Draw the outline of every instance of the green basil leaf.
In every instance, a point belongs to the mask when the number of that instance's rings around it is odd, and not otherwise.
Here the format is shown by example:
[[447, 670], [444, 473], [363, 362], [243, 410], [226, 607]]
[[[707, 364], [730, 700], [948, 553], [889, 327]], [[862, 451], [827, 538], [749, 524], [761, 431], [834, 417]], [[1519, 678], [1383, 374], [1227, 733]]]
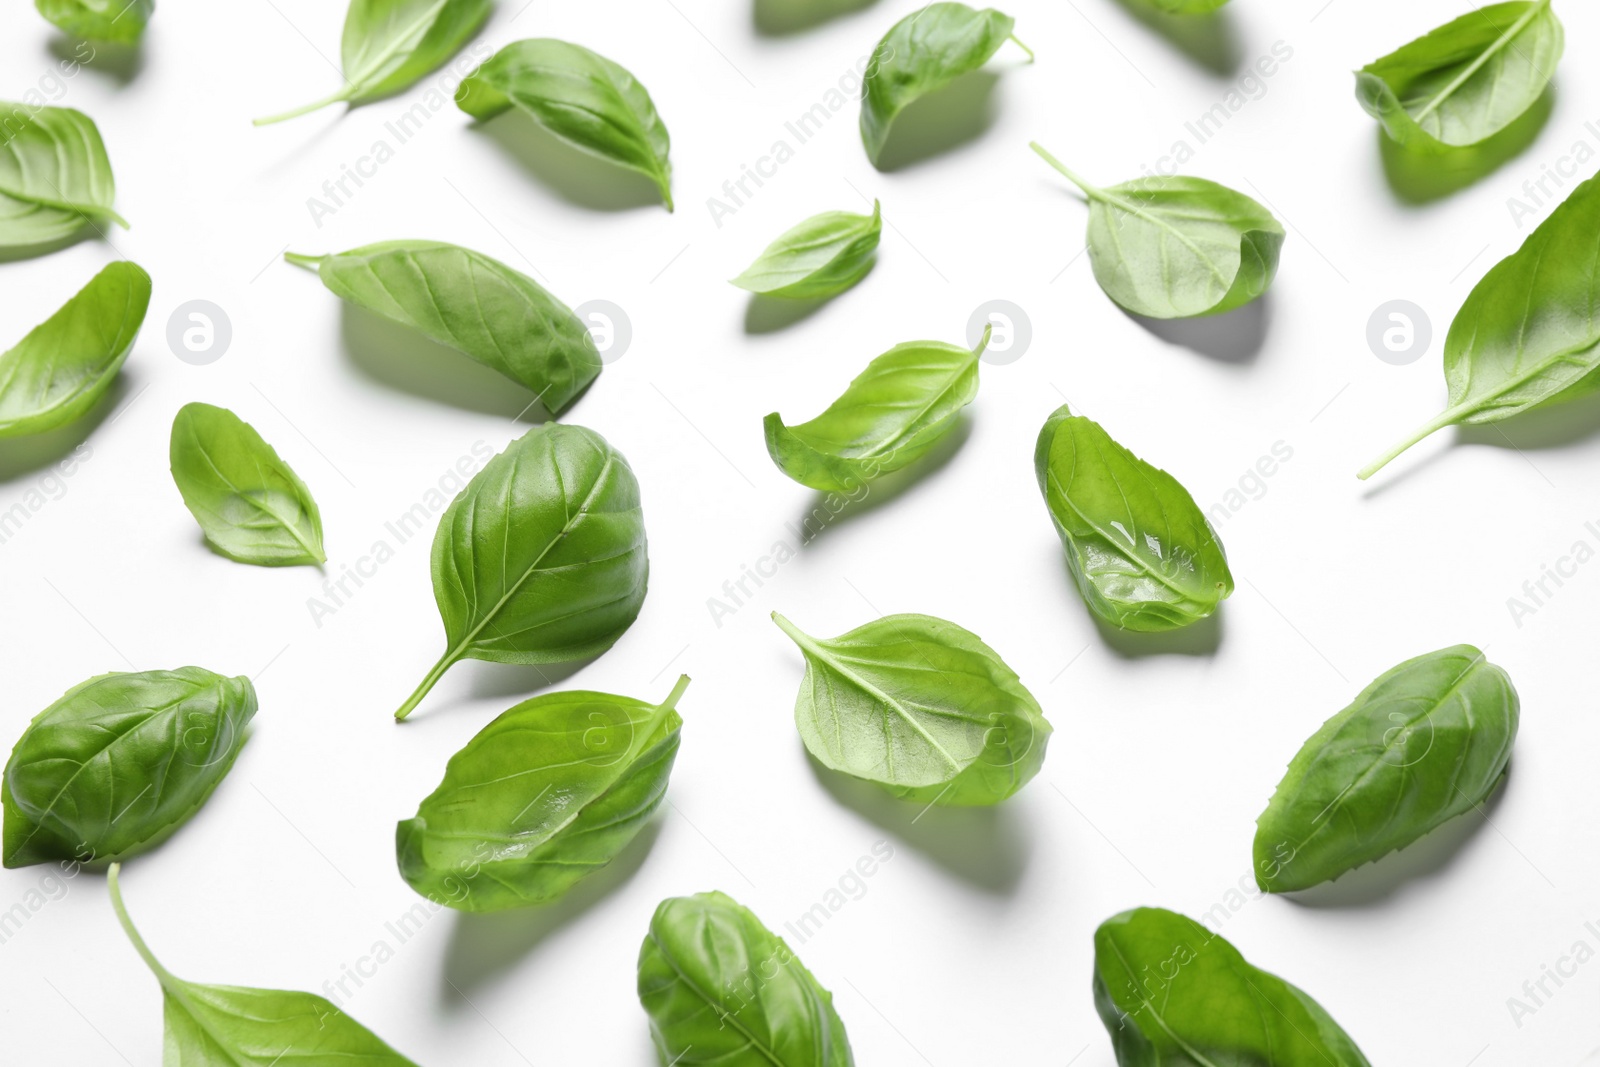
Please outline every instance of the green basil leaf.
[[1564, 48], [1564, 31], [1548, 0], [1515, 0], [1474, 10], [1357, 71], [1357, 99], [1365, 110], [1380, 121], [1388, 136], [1411, 149], [1435, 152], [1479, 144], [1507, 128], [1538, 101], [1552, 79]]
[[673, 208], [671, 192], [670, 138], [649, 94], [628, 70], [580, 45], [552, 39], [531, 39], [508, 44], [464, 80], [455, 97], [459, 107], [477, 120], [487, 120], [516, 105], [557, 138], [585, 152], [644, 175], [656, 184], [669, 211]]
[[818, 214], [791, 228], [770, 244], [750, 267], [731, 281], [733, 285], [761, 295], [795, 299], [820, 299], [834, 296], [856, 285], [872, 268], [882, 229], [881, 205], [876, 200], [870, 216], [837, 211]]
[[422, 803], [415, 817], [397, 824], [396, 847], [399, 871], [414, 890], [433, 901], [469, 912], [490, 912], [554, 901], [582, 878], [609, 864], [637, 835], [662, 802], [679, 746], [682, 721], [675, 707], [690, 682], [684, 675], [664, 702], [658, 705], [622, 696], [580, 691], [541, 695], [517, 705], [496, 718], [449, 761], [442, 783]]
[[1120, 914], [1104, 922], [1095, 932], [1094, 1002], [1110, 1035], [1119, 1067], [1232, 1067], [1371, 1067], [1359, 1048], [1318, 1003], [1295, 986], [1248, 963], [1231, 943], [1185, 916], [1160, 908], [1141, 908]]
[[954, 623], [922, 614], [889, 615], [832, 639], [813, 639], [776, 612], [772, 619], [802, 650], [808, 666], [796, 701], [795, 718], [803, 743], [815, 759], [832, 770], [877, 783], [902, 799], [956, 806], [994, 805], [1017, 793], [1041, 768], [1051, 728], [1036, 700], [999, 656], [975, 635]]
[[1520, 704], [1509, 677], [1472, 646], [1459, 645], [1411, 659], [1387, 671], [1362, 691], [1351, 705], [1327, 721], [1300, 749], [1259, 821], [1254, 846], [1258, 885], [1267, 892], [1288, 892], [1317, 885], [1409, 845], [1441, 825], [1481, 805], [1504, 776], [1518, 728]]
[[1277, 271], [1285, 231], [1267, 209], [1249, 197], [1209, 180], [1179, 176], [1148, 176], [1104, 189], [1088, 184], [1035, 142], [1034, 151], [1080, 188], [1089, 200], [1088, 253], [1096, 280], [1111, 299], [1129, 312], [1158, 320], [1219, 314], [1243, 306], [1267, 292]]
[[118, 920], [130, 942], [158, 980], [163, 992], [165, 1029], [163, 1062], [168, 1067], [331, 1067], [418, 1067], [323, 997], [303, 992], [199, 984], [177, 978], [158, 961], [133, 925], [120, 892], [120, 864], [113, 864], [108, 871], [108, 888]]
[[1600, 263], [1595, 259], [1593, 235], [1600, 230], [1600, 177], [1581, 184], [1539, 225], [1518, 250], [1495, 265], [1475, 286], [1456, 315], [1446, 337], [1443, 360], [1448, 392], [1447, 409], [1357, 473], [1364, 480], [1415, 444], [1445, 426], [1492, 424], [1545, 404], [1575, 399], [1600, 389], [1600, 321], [1589, 309], [1600, 296]]
[[247, 677], [227, 678], [194, 666], [176, 670], [107, 674], [80, 683], [34, 718], [12, 751], [2, 782], [4, 865], [9, 868], [62, 859], [115, 859], [158, 843], [198, 810], [230, 769], [245, 740], [246, 728], [258, 708], [255, 690]]
[[832, 998], [779, 937], [771, 933], [749, 910], [719, 891], [664, 900], [655, 912], [638, 958], [637, 987], [662, 1062], [691, 1067], [853, 1067], [854, 1061], [845, 1028], [832, 1003]]
[[457, 350], [534, 391], [547, 410], [557, 414], [570, 404], [599, 374], [602, 361], [586, 326], [571, 310], [530, 278], [487, 256], [447, 243], [408, 240], [385, 242], [320, 257], [286, 254], [287, 261], [316, 270], [326, 287], [341, 298]]
[[878, 166], [889, 137], [890, 127], [897, 116], [913, 102], [954, 82], [958, 77], [981, 68], [1008, 39], [1016, 42], [1032, 58], [1034, 54], [1013, 35], [1014, 19], [992, 8], [976, 10], [962, 3], [942, 2], [926, 6], [896, 23], [877, 44], [863, 82], [860, 131], [869, 159]]
[[823, 491], [852, 491], [873, 478], [905, 467], [922, 457], [950, 430], [977, 393], [979, 360], [990, 339], [990, 326], [975, 350], [929, 341], [903, 343], [878, 356], [819, 417], [789, 428], [775, 411], [764, 418], [764, 429], [768, 451], [778, 468], [800, 484]]
[[625, 458], [594, 430], [550, 424], [534, 428], [488, 462], [441, 516], [432, 548], [433, 591], [446, 629], [447, 650], [394, 717], [404, 719], [449, 668], [464, 657], [520, 665], [567, 662], [596, 656], [608, 649], [637, 618], [647, 589], [648, 559], [638, 484]]
[[153, 0], [34, 0], [41, 15], [64, 32], [81, 38], [123, 44], [133, 43], [142, 36], [154, 7]]
[[115, 184], [110, 162], [96, 124], [81, 112], [71, 109], [0, 102], [0, 112], [8, 116], [4, 139], [0, 141], [0, 248], [29, 248], [77, 236], [85, 226], [106, 222], [128, 225], [114, 210]]
[[324, 563], [320, 511], [305, 484], [249, 424], [227, 409], [196, 402], [185, 405], [174, 419], [170, 444], [170, 468], [180, 493], [208, 540], [220, 553], [239, 562], [271, 566]]
[[1156, 633], [1185, 626], [1210, 616], [1235, 588], [1223, 548], [1205, 516], [1186, 489], [1169, 474], [1141, 460], [1111, 438], [1096, 422], [1072, 414], [1064, 404], [1046, 421], [1036, 444], [1035, 467], [1040, 488], [1063, 544], [1072, 576], [1091, 611], [1112, 627]]
[[131, 350], [145, 316], [151, 293], [151, 279], [141, 268], [129, 261], [110, 263], [60, 309], [0, 357], [0, 438], [37, 434], [60, 427], [85, 415], [108, 391]]

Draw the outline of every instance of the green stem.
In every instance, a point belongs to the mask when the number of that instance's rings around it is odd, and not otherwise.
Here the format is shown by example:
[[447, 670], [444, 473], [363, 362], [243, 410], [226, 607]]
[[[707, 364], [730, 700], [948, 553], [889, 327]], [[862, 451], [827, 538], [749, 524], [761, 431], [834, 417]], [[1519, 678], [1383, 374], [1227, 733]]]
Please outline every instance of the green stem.
[[1053, 168], [1080, 188], [1084, 193], [1092, 198], [1098, 198], [1102, 192], [1098, 187], [1094, 186], [1083, 179], [1036, 142], [1030, 142], [1030, 147]]
[[1026, 52], [1030, 63], [1034, 62], [1036, 58], [1034, 52], [1014, 34], [1008, 38]]
[[405, 702], [395, 713], [394, 717], [397, 722], [405, 720], [443, 675], [460, 657], [459, 650], [452, 649], [444, 654]]
[[328, 256], [315, 256], [286, 252], [283, 257], [289, 263], [312, 270], [319, 270], [321, 263]]
[[660, 706], [662, 710], [675, 710], [678, 702], [689, 685], [691, 680], [687, 674], [680, 676], [675, 686], [667, 698]]
[[302, 116], [327, 106], [347, 100], [350, 91], [348, 87], [332, 95], [312, 103], [280, 114], [254, 120], [252, 125], [259, 126], [273, 124]]
[[142, 938], [133, 924], [124, 906], [119, 884], [120, 863], [112, 863], [107, 872], [108, 887], [114, 910], [125, 933], [141, 957], [164, 985], [176, 979], [155, 957]]
[[1362, 480], [1366, 480], [1411, 447], [1438, 430], [1455, 422], [1461, 412], [1460, 409], [1449, 409], [1424, 425], [1405, 439], [1358, 472], [1357, 477]]
[[991, 341], [993, 329], [993, 321], [986, 323], [982, 337], [973, 352], [973, 357], [981, 357]]

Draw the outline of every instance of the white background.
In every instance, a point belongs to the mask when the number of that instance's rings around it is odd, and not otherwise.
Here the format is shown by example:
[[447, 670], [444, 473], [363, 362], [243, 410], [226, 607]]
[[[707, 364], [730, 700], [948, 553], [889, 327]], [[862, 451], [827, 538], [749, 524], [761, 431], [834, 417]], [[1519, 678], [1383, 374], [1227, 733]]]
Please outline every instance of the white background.
[[[1112, 0], [1016, 0], [1017, 32], [1039, 56], [1002, 49], [989, 92], [959, 145], [887, 174], [865, 160], [852, 101], [719, 228], [706, 204], [836, 83], [915, 2], [884, 0], [801, 33], [762, 29], [744, 0], [504, 1], [480, 40], [491, 47], [546, 34], [591, 46], [633, 70], [649, 88], [672, 132], [677, 213], [653, 204], [649, 188], [563, 150], [513, 115], [480, 130], [447, 105], [319, 229], [306, 205], [440, 77], [389, 101], [255, 130], [249, 120], [332, 92], [343, 5], [302, 0], [162, 0], [137, 63], [105, 57], [60, 84], [104, 132], [131, 230], [0, 268], [0, 344], [12, 344], [119, 253], [150, 270], [156, 296], [114, 402], [87, 426], [0, 450], [0, 506], [45, 501], [0, 549], [5, 739], [75, 682], [105, 671], [196, 665], [255, 677], [262, 703], [251, 742], [215, 797], [168, 843], [125, 867], [128, 906], [162, 961], [192, 980], [318, 991], [393, 938], [384, 928], [419, 901], [394, 870], [392, 830], [438, 782], [446, 758], [496, 714], [541, 686], [531, 670], [461, 663], [403, 728], [389, 716], [442, 649], [423, 536], [407, 544], [319, 627], [308, 609], [322, 575], [235, 565], [206, 550], [166, 471], [169, 421], [188, 399], [227, 405], [260, 429], [316, 492], [336, 578], [478, 441], [504, 447], [529, 396], [467, 360], [349, 319], [316, 279], [277, 258], [411, 236], [467, 244], [537, 276], [567, 303], [613, 300], [632, 318], [634, 342], [564, 418], [599, 430], [629, 457], [642, 485], [653, 569], [643, 614], [613, 650], [558, 684], [657, 698], [688, 672], [683, 751], [656, 831], [559, 905], [516, 915], [435, 915], [344, 1006], [420, 1065], [650, 1064], [654, 1054], [633, 989], [636, 949], [659, 899], [720, 887], [781, 931], [882, 839], [896, 854], [799, 954], [831, 990], [862, 1065], [1112, 1064], [1089, 994], [1094, 926], [1141, 903], [1200, 913], [1237, 904], [1222, 930], [1249, 958], [1314, 994], [1378, 1065], [1568, 1065], [1600, 1045], [1600, 963], [1589, 962], [1519, 1028], [1506, 1004], [1600, 921], [1593, 617], [1600, 565], [1584, 567], [1519, 627], [1506, 601], [1581, 540], [1600, 547], [1600, 403], [1426, 442], [1366, 486], [1353, 471], [1442, 406], [1442, 335], [1473, 282], [1525, 237], [1506, 201], [1583, 140], [1600, 149], [1600, 11], [1563, 1], [1569, 42], [1551, 118], [1525, 153], [1456, 196], [1409, 204], [1386, 181], [1374, 124], [1353, 101], [1351, 70], [1461, 12], [1459, 0], [1238, 0], [1188, 49]], [[1253, 823], [1299, 744], [1373, 677], [1404, 658], [1454, 642], [1477, 643], [1523, 694], [1524, 724], [1504, 795], [1407, 852], [1298, 900], [1229, 898], [1249, 874]], [[811, 769], [791, 723], [801, 657], [767, 618], [774, 609], [823, 636], [902, 610], [946, 616], [981, 634], [1022, 675], [1056, 726], [1043, 773], [1001, 809], [926, 813]], [[1281, 441], [1294, 456], [1218, 527], [1240, 586], [1213, 629], [1139, 642], [1098, 631], [1071, 587], [1030, 463], [1036, 429], [1065, 397], [1212, 507]], [[1294, 53], [1184, 169], [1256, 195], [1289, 229], [1278, 282], [1263, 305], [1200, 327], [1146, 329], [1101, 295], [1082, 256], [1085, 207], [1025, 146], [1036, 137], [1092, 180], [1111, 184], [1153, 164], [1279, 40]], [[1013, 364], [988, 366], [961, 445], [831, 526], [718, 626], [707, 606], [815, 504], [765, 457], [760, 417], [815, 415], [871, 357], [903, 339], [961, 340], [974, 308], [1000, 297], [1027, 310], [1033, 345]], [[162, 1041], [158, 987], [118, 930], [99, 873], [60, 882], [38, 867], [0, 873], [0, 911], [21, 902], [29, 919], [0, 946], [0, 1011], [9, 1062], [157, 1065]], [[874, 196], [888, 220], [879, 266], [860, 287], [776, 330], [726, 280], [784, 228], [822, 209], [864, 210]], [[19, 98], [57, 68], [53, 30], [18, 0], [3, 17], [0, 97]], [[1372, 309], [1402, 297], [1433, 317], [1433, 347], [1408, 367], [1381, 363], [1364, 339]], [[164, 336], [171, 312], [190, 299], [213, 300], [232, 318], [232, 348], [208, 367], [179, 361]], [[91, 456], [61, 483], [48, 467], [86, 437]]]

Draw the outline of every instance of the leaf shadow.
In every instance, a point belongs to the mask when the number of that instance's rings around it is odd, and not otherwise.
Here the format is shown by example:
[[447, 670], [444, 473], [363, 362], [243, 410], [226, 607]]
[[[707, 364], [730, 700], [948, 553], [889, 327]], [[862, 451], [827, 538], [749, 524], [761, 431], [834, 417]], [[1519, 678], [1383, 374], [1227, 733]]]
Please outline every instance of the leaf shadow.
[[494, 913], [455, 912], [443, 963], [439, 992], [440, 1004], [448, 1010], [470, 1009], [470, 994], [514, 968], [548, 938], [581, 917], [628, 882], [643, 865], [661, 831], [662, 820], [658, 812], [610, 863], [573, 885], [561, 898], [547, 904]]
[[1164, 11], [1149, 0], [1116, 0], [1132, 17], [1161, 37], [1190, 60], [1215, 75], [1231, 76], [1239, 73], [1243, 67], [1244, 49], [1233, 11], [1226, 6], [1212, 12], [1201, 14], [1177, 14]]
[[1273, 293], [1269, 290], [1251, 303], [1222, 314], [1184, 319], [1160, 319], [1150, 318], [1119, 308], [1130, 319], [1161, 340], [1182, 347], [1221, 362], [1243, 365], [1254, 364], [1263, 349], [1272, 318]]
[[599, 654], [567, 662], [540, 664], [507, 664], [484, 661], [463, 661], [469, 672], [469, 691], [474, 699], [517, 697], [518, 702], [560, 685], [599, 659]]
[[957, 418], [955, 425], [923, 456], [908, 467], [883, 475], [858, 488], [856, 496], [833, 492], [814, 491], [805, 511], [795, 525], [805, 533], [800, 542], [803, 547], [819, 539], [830, 529], [872, 512], [909, 492], [924, 481], [934, 476], [953, 460], [972, 433], [973, 421], [964, 410]]
[[471, 126], [568, 203], [595, 210], [620, 211], [649, 207], [663, 207], [661, 193], [654, 183], [643, 175], [583, 151], [557, 137], [526, 113], [515, 109], [493, 119]]
[[988, 131], [995, 121], [994, 90], [1000, 78], [998, 70], [981, 69], [961, 76], [949, 84], [915, 101], [895, 118], [876, 166], [881, 173], [902, 170], [975, 140]]
[[746, 335], [762, 335], [780, 331], [807, 319], [817, 313], [832, 298], [789, 299], [751, 294], [746, 307], [743, 328]]
[[143, 38], [132, 43], [90, 42], [65, 34], [58, 34], [47, 43], [47, 50], [60, 63], [75, 63], [85, 68], [105, 75], [122, 88], [132, 83], [144, 69], [145, 57]]
[[356, 305], [341, 301], [341, 333], [345, 357], [365, 376], [397, 390], [481, 413], [536, 422], [548, 422], [551, 417], [531, 391], [457, 350], [438, 343], [416, 331]]
[[81, 417], [65, 425], [39, 434], [0, 440], [0, 483], [8, 483], [60, 463], [86, 442], [98, 427], [105, 422], [131, 390], [131, 376], [125, 366], [105, 394]]
[[1510, 785], [1510, 766], [1492, 795], [1481, 805], [1482, 812], [1468, 812], [1437, 828], [1412, 844], [1343, 875], [1332, 881], [1301, 891], [1279, 895], [1292, 904], [1316, 910], [1373, 906], [1386, 902], [1407, 887], [1444, 878], [1451, 867], [1459, 862], [1473, 840], [1481, 835]]
[[863, 11], [875, 5], [879, 0], [752, 0], [752, 22], [757, 35], [767, 37], [778, 37], [794, 35], [814, 28], [836, 18]]
[[1220, 649], [1225, 631], [1223, 619], [1225, 608], [1219, 607], [1212, 615], [1179, 629], [1156, 633], [1139, 632], [1116, 628], [1091, 612], [1091, 616], [1103, 642], [1113, 653], [1124, 659], [1137, 659], [1162, 655], [1177, 655], [1197, 657], [1214, 656]]
[[1420, 153], [1409, 149], [1390, 138], [1379, 124], [1376, 130], [1381, 163], [1387, 183], [1398, 200], [1410, 206], [1422, 206], [1447, 197], [1481, 180], [1526, 150], [1542, 131], [1553, 111], [1556, 93], [1553, 81], [1532, 106], [1503, 130], [1477, 146]]
[[1011, 801], [988, 807], [944, 807], [896, 798], [878, 785], [827, 769], [806, 751], [807, 762], [822, 788], [837, 801], [974, 887], [999, 896], [1012, 896], [1020, 885], [1031, 858], [1032, 845]]

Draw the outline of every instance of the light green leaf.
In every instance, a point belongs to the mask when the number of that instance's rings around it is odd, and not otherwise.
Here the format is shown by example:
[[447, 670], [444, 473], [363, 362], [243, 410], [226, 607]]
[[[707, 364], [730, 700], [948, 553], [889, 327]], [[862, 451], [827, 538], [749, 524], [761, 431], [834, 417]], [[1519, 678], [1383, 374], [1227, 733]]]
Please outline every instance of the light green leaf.
[[123, 44], [133, 43], [142, 36], [154, 8], [153, 0], [34, 0], [38, 11], [49, 21], [67, 34], [86, 39]]
[[834, 296], [856, 285], [872, 268], [882, 229], [881, 206], [876, 200], [871, 216], [835, 211], [816, 215], [791, 228], [770, 244], [750, 267], [731, 281], [733, 285], [761, 295], [795, 299], [820, 299]]
[[643, 175], [656, 184], [668, 209], [672, 210], [670, 138], [648, 92], [629, 71], [608, 59], [578, 45], [551, 39], [530, 39], [509, 44], [465, 79], [455, 97], [460, 108], [478, 120], [487, 120], [516, 105], [559, 139], [585, 152]]
[[169, 449], [171, 471], [185, 503], [211, 544], [224, 555], [239, 562], [270, 566], [325, 563], [320, 512], [307, 487], [254, 428], [227, 409], [195, 402], [185, 405], [174, 418]]
[[78, 236], [86, 227], [113, 222], [126, 227], [127, 223], [114, 211], [115, 184], [109, 159], [95, 123], [81, 112], [71, 109], [0, 102], [0, 115], [6, 116], [0, 141], [0, 249], [30, 248]]

